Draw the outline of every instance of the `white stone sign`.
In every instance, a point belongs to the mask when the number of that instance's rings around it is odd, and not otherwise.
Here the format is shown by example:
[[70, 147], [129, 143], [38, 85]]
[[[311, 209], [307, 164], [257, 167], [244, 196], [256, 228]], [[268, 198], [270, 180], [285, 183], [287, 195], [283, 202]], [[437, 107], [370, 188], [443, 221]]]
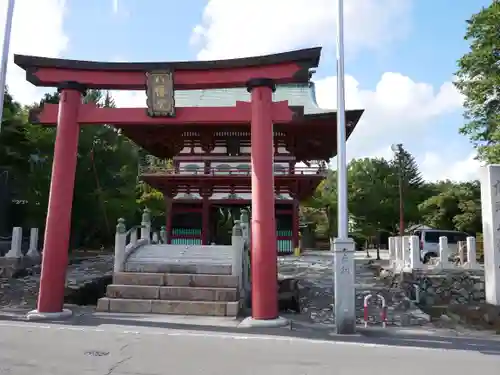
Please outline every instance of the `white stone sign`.
[[484, 259], [485, 281], [486, 302], [496, 305], [500, 305], [500, 165], [489, 165], [481, 168], [481, 199], [484, 243]]
[[355, 263], [354, 259], [355, 245], [354, 241], [350, 238], [346, 239], [336, 239], [333, 241], [334, 263], [334, 289], [335, 301], [334, 310], [336, 326], [336, 333], [341, 334], [350, 334], [354, 333], [356, 325], [355, 297]]

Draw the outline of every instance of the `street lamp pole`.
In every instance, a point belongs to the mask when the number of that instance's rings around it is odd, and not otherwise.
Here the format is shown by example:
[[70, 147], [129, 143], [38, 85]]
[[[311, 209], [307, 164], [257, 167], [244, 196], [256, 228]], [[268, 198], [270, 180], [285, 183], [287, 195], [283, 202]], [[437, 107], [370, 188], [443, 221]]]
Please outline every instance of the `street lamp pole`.
[[12, 24], [13, 15], [15, 0], [8, 0], [4, 34], [2, 56], [1, 55], [0, 76], [0, 132], [2, 127], [3, 111], [4, 99], [6, 84], [6, 77], [8, 61], [8, 57], [10, 44]]
[[404, 235], [405, 227], [404, 213], [403, 180], [402, 152], [402, 144], [396, 144], [391, 146], [391, 148], [394, 153], [397, 160], [398, 172], [398, 179], [399, 201], [399, 235], [402, 236]]
[[338, 215], [338, 236], [333, 242], [334, 266], [334, 309], [336, 334], [354, 334], [356, 326], [355, 295], [355, 268], [354, 257], [355, 245], [353, 240], [348, 237], [348, 215], [347, 192], [347, 172], [346, 139], [345, 94], [344, 49], [343, 0], [337, 0], [337, 46], [336, 50], [337, 70], [337, 171]]

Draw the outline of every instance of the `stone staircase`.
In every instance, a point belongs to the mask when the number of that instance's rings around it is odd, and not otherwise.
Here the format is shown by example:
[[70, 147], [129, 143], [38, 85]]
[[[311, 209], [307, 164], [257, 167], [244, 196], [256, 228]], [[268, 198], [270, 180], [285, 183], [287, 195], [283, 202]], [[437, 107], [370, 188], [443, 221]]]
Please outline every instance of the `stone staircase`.
[[142, 224], [140, 241], [134, 233], [137, 229], [125, 230], [124, 222], [121, 218], [117, 227], [115, 246], [115, 260], [112, 284], [107, 286], [106, 296], [98, 300], [97, 311], [117, 313], [146, 313], [188, 315], [221, 316], [237, 317], [242, 299], [242, 278], [244, 242], [239, 224], [233, 228], [232, 245], [226, 246], [215, 246], [199, 245], [195, 246], [152, 244], [149, 238], [148, 218], [146, 214]]
[[210, 265], [207, 273], [203, 273], [203, 266], [200, 271], [192, 270], [188, 272], [190, 267], [179, 267], [177, 271], [171, 268], [167, 273], [155, 272], [129, 272], [115, 273], [113, 277], [113, 284], [108, 285], [106, 296], [98, 301], [97, 310], [101, 312], [142, 313], [218, 316], [229, 316], [234, 317], [238, 314], [239, 308], [238, 277], [232, 276], [230, 267], [221, 266], [216, 273]]

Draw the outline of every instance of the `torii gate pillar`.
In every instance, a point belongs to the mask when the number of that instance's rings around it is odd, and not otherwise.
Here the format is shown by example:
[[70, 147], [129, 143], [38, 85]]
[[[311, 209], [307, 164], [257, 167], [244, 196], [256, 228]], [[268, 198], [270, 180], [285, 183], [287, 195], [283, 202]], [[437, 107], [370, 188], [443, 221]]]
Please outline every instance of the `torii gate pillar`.
[[286, 324], [286, 320], [278, 317], [277, 250], [275, 214], [274, 176], [273, 167], [274, 158], [273, 145], [273, 102], [272, 95], [275, 90], [275, 83], [269, 78], [256, 78], [247, 82], [247, 88], [251, 95], [251, 152], [252, 224], [251, 257], [252, 292], [252, 317], [241, 324], [251, 326], [278, 326]]
[[59, 318], [71, 315], [71, 311], [63, 309], [70, 235], [72, 206], [77, 158], [80, 127], [78, 123], [78, 114], [82, 101], [82, 95], [85, 91], [85, 87], [76, 82], [65, 82], [59, 86], [60, 97], [59, 112], [57, 127], [50, 189], [45, 231], [39, 294], [37, 309], [28, 314], [28, 319], [50, 319]]

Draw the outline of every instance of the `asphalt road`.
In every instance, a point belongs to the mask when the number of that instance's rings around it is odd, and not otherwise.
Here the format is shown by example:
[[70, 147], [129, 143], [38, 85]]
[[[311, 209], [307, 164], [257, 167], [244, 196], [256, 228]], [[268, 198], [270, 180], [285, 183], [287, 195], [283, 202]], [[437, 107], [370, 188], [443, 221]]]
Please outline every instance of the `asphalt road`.
[[492, 342], [490, 347], [482, 341], [468, 340], [467, 350], [449, 349], [436, 338], [420, 346], [427, 346], [433, 342], [436, 348], [384, 345], [375, 343], [341, 342], [334, 340], [314, 340], [280, 336], [190, 331], [150, 328], [133, 331], [138, 328], [113, 325], [102, 327], [81, 327], [57, 325], [5, 322], [0, 325], [0, 374], [23, 375], [27, 374], [48, 375], [88, 374], [111, 375], [163, 375], [173, 373], [177, 375], [271, 374], [304, 375], [329, 374], [382, 375], [403, 374], [408, 375], [441, 373], [459, 375], [479, 372], [483, 375], [498, 374], [500, 366], [500, 342]]

